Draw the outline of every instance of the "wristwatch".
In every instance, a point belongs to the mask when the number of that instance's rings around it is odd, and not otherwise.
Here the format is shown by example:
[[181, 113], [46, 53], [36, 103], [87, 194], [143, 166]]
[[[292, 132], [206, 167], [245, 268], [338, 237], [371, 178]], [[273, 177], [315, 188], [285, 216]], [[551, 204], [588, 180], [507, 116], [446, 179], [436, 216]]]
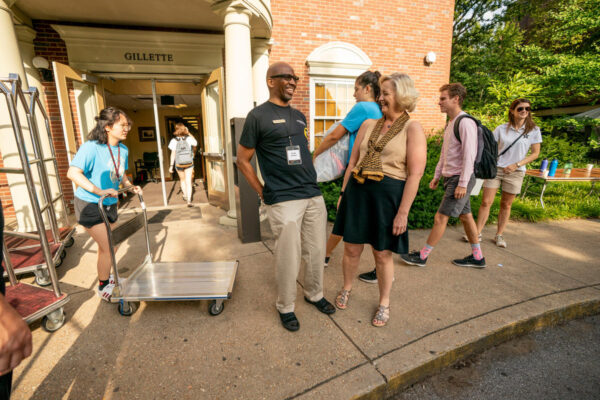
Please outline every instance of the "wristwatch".
[[518, 161], [516, 164], [518, 169], [519, 167], [520, 169], [521, 165]]

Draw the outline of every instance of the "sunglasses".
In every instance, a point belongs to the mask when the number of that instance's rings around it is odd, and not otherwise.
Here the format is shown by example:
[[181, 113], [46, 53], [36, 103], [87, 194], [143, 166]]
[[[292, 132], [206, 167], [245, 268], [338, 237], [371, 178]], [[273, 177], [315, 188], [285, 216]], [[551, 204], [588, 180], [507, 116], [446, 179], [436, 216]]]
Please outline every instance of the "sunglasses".
[[285, 80], [285, 81], [289, 81], [293, 80], [296, 82], [297, 82], [301, 79], [298, 76], [290, 74], [277, 74], [279, 75], [274, 75], [270, 77], [270, 79], [279, 78], [281, 78]]
[[529, 112], [532, 109], [529, 107], [522, 107], [524, 106], [516, 108], [517, 113], [518, 112], [521, 112], [525, 110]]

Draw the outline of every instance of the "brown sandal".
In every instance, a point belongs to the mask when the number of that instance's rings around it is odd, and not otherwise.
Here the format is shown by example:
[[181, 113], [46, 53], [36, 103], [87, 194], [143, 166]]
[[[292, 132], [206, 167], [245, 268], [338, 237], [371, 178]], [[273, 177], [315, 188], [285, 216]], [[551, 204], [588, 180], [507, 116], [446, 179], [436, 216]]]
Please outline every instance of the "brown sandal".
[[376, 327], [382, 327], [386, 325], [389, 320], [390, 314], [389, 316], [390, 308], [391, 307], [387, 306], [379, 305], [379, 306], [372, 321], [372, 325]]
[[336, 307], [342, 310], [347, 308], [347, 304], [349, 299], [349, 295], [351, 291], [352, 290], [348, 290], [342, 289], [339, 293], [335, 300], [335, 303]]

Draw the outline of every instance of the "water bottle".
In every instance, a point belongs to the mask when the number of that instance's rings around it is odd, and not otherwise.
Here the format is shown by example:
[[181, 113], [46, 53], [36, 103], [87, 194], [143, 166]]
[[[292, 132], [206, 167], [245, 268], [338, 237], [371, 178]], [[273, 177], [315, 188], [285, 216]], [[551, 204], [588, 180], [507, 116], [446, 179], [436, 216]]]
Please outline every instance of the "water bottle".
[[565, 177], [569, 177], [572, 171], [573, 165], [571, 162], [569, 162], [565, 164], [564, 169], [564, 175]]
[[546, 170], [548, 166], [548, 161], [546, 157], [545, 159], [543, 159], [541, 163], [540, 170], [542, 173]]
[[558, 161], [556, 158], [552, 160], [550, 164], [548, 176], [550, 177], [554, 177], [558, 166]]

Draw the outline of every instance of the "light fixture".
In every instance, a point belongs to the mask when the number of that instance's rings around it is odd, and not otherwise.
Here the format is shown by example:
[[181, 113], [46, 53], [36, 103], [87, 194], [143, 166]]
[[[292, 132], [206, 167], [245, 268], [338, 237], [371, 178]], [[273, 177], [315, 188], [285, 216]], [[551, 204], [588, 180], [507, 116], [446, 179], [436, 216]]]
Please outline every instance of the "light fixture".
[[49, 65], [49, 61], [45, 58], [40, 56], [37, 56], [33, 57], [32, 62], [33, 66], [37, 69], [49, 69], [50, 63]]
[[434, 63], [435, 62], [437, 57], [435, 52], [431, 51], [426, 54], [424, 61], [426, 65], [430, 65]]
[[53, 74], [51, 68], [50, 70], [50, 65], [49, 61], [45, 58], [41, 56], [35, 56], [32, 60], [33, 66], [37, 69], [40, 74], [42, 81], [47, 82], [53, 81]]

